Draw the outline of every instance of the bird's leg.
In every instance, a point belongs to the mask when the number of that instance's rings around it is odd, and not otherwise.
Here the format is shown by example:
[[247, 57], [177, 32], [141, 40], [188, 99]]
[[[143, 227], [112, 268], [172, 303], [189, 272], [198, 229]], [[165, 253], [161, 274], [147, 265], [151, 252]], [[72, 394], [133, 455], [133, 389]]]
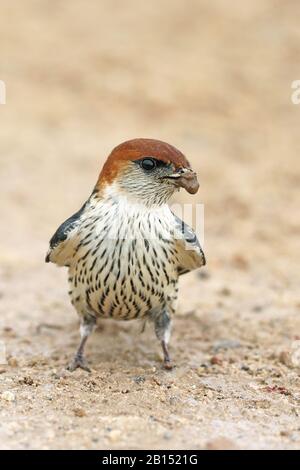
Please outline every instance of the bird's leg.
[[171, 320], [170, 316], [167, 311], [164, 310], [161, 314], [155, 316], [154, 322], [155, 332], [157, 337], [161, 343], [162, 348], [164, 357], [164, 367], [169, 370], [172, 369], [172, 365], [169, 353], [168, 345], [170, 337], [171, 329]]
[[87, 317], [82, 320], [80, 327], [80, 332], [81, 338], [79, 346], [77, 351], [72, 361], [68, 366], [68, 370], [73, 371], [78, 368], [81, 368], [86, 371], [91, 372], [90, 368], [88, 366], [84, 357], [84, 348], [88, 338], [92, 332], [96, 323], [95, 318], [91, 317]]

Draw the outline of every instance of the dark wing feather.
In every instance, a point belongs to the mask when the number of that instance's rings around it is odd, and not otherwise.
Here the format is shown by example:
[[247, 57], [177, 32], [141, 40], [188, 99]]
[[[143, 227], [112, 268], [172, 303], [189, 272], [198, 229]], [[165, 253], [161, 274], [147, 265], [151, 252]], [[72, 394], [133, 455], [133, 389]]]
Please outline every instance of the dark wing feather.
[[53, 236], [50, 241], [50, 247], [45, 259], [46, 262], [53, 262], [60, 265], [67, 265], [67, 253], [64, 253], [66, 246], [65, 246], [69, 241], [71, 242], [76, 231], [79, 225], [80, 219], [86, 207], [87, 203], [85, 203], [79, 211], [74, 214], [61, 224]]
[[176, 225], [176, 231], [179, 236], [177, 236], [177, 249], [179, 252], [179, 259], [180, 263], [178, 269], [179, 276], [205, 265], [206, 261], [205, 256], [198, 239], [195, 233], [191, 227], [174, 214]]

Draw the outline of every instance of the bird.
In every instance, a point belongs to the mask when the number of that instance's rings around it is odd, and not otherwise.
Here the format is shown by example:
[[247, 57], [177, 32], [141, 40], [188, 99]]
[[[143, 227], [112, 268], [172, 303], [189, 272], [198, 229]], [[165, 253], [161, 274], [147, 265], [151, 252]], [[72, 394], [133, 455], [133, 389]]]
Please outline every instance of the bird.
[[145, 323], [152, 322], [163, 353], [163, 364], [166, 369], [172, 369], [173, 365], [170, 357], [169, 348], [172, 320], [176, 310], [179, 276], [206, 265], [205, 256], [198, 239], [192, 228], [174, 214], [167, 202], [174, 193], [182, 188], [193, 195], [200, 189], [197, 175], [183, 153], [168, 143], [148, 138], [136, 138], [122, 143], [113, 149], [104, 164], [92, 193], [80, 210], [66, 220], [57, 230], [51, 239], [46, 261], [68, 268], [69, 297], [80, 318], [80, 343], [75, 355], [67, 367], [71, 372], [80, 367], [87, 371], [91, 370], [85, 358], [84, 351], [87, 340], [93, 331], [98, 318], [108, 318], [119, 320], [141, 319]]

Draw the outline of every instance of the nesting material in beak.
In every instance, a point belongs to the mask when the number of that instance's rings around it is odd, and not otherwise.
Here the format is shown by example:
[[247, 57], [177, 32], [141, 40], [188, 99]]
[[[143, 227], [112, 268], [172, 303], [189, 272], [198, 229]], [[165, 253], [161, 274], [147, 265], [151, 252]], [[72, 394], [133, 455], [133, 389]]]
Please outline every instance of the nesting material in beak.
[[186, 169], [182, 169], [175, 173], [166, 177], [169, 179], [171, 179], [176, 181], [176, 185], [185, 189], [188, 193], [192, 194], [196, 194], [199, 188], [199, 183], [197, 179], [197, 175], [193, 170], [184, 168]]

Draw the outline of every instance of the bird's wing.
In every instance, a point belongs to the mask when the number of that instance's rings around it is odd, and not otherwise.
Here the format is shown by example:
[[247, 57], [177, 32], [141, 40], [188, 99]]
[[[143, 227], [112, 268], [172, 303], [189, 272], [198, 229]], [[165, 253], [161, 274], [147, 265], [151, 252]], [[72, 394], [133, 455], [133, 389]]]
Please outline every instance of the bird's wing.
[[175, 222], [176, 226], [175, 228], [176, 246], [179, 257], [179, 262], [178, 271], [179, 275], [184, 274], [205, 265], [206, 261], [205, 256], [198, 239], [192, 228], [174, 214]]
[[59, 227], [53, 236], [50, 241], [50, 246], [45, 259], [46, 262], [52, 262], [60, 266], [68, 266], [77, 244], [78, 239], [78, 235], [81, 219], [87, 205], [86, 202], [81, 209], [69, 218], [63, 223]]

